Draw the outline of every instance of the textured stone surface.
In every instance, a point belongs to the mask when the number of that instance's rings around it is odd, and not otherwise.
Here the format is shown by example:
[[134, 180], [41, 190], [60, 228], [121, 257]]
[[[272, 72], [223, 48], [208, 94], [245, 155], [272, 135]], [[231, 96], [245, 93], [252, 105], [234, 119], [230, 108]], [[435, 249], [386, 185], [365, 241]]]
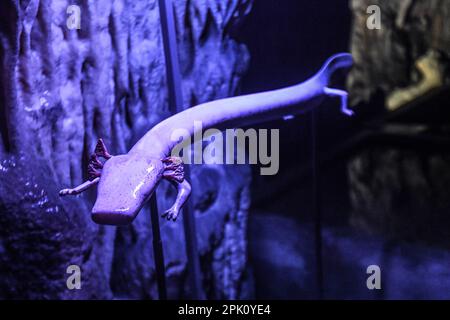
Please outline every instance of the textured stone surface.
[[[103, 137], [112, 154], [123, 153], [145, 132], [168, 114], [164, 58], [160, 33], [159, 12], [156, 0], [13, 1], [7, 0], [0, 3], [0, 127], [1, 131], [0, 152], [2, 160], [0, 198], [0, 219], [2, 226], [0, 233], [0, 297], [21, 298], [156, 298], [149, 213], [145, 208], [132, 226], [118, 228], [97, 226], [90, 219], [89, 212], [96, 194], [91, 192], [73, 199], [59, 199], [56, 195], [59, 188], [78, 184], [86, 178], [86, 163], [98, 137]], [[251, 0], [208, 1], [204, 0], [174, 0], [185, 103], [190, 105], [235, 94], [249, 58], [246, 48], [230, 38], [229, 31], [236, 27], [251, 7]], [[205, 279], [214, 280], [211, 288], [205, 288], [209, 297], [239, 297], [246, 260], [245, 230], [248, 201], [249, 173], [246, 168], [228, 167], [193, 167], [194, 198]], [[185, 263], [183, 227], [180, 222], [175, 224], [164, 223], [162, 228], [166, 259], [170, 297], [184, 296]], [[82, 267], [82, 290], [68, 291], [65, 286], [65, 268], [72, 263]], [[81, 9], [81, 30], [69, 30], [66, 26], [68, 4], [78, 4]], [[160, 209], [166, 208], [173, 194], [166, 184], [158, 190]], [[214, 176], [223, 176], [220, 186]], [[199, 180], [205, 174], [207, 182]]]
[[[423, 56], [430, 50], [435, 50], [443, 55], [443, 62], [448, 68], [448, 62], [450, 58], [450, 2], [441, 0], [420, 1], [412, 0], [351, 0], [350, 2], [354, 17], [351, 45], [351, 50], [355, 61], [355, 65], [349, 76], [349, 85], [351, 104], [354, 106], [362, 102], [369, 102], [376, 92], [379, 91], [387, 96], [396, 88], [408, 87], [418, 82], [420, 77], [414, 64], [419, 58]], [[368, 17], [367, 8], [371, 5], [378, 5], [381, 10], [381, 29], [372, 30], [366, 27]], [[448, 70], [447, 71], [447, 82], [450, 78]]]
[[[348, 167], [351, 204], [353, 208], [351, 223], [366, 232], [381, 234], [390, 239], [424, 242], [447, 247], [450, 239], [447, 232], [449, 224], [448, 213], [450, 204], [444, 190], [448, 190], [449, 174], [448, 156], [445, 150], [436, 150], [432, 153], [412, 147], [406, 148], [395, 147], [383, 143], [377, 146], [367, 145], [349, 161]], [[351, 0], [351, 6], [354, 17], [352, 36], [352, 51], [355, 61], [355, 66], [349, 75], [349, 88], [353, 106], [363, 102], [374, 108], [383, 107], [375, 94], [379, 92], [386, 97], [393, 97], [392, 93], [405, 88], [416, 88], [424, 79], [424, 74], [419, 72], [417, 62], [421, 57], [430, 56], [436, 57], [436, 67], [444, 77], [444, 84], [450, 79], [448, 65], [450, 54], [450, 2], [437, 0], [423, 1], [410, 0], [386, 1]], [[414, 119], [422, 124], [425, 129], [424, 134], [430, 133], [439, 138], [446, 138], [448, 131], [442, 127], [432, 126], [439, 114], [433, 118], [433, 114], [426, 116], [427, 111], [432, 107], [446, 106], [443, 99], [421, 101], [421, 114]], [[381, 29], [370, 30], [366, 25], [368, 17], [367, 8], [371, 5], [379, 5], [381, 17]], [[412, 126], [404, 125], [404, 129], [408, 136], [413, 137], [418, 135]], [[445, 119], [438, 119], [440, 123], [445, 123]]]

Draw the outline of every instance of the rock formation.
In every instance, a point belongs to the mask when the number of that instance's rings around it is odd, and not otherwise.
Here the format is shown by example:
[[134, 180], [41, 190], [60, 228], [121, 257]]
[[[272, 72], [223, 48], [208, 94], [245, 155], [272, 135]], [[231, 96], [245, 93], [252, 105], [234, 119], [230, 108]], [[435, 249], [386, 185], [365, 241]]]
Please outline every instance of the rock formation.
[[[450, 44], [450, 2], [438, 0], [423, 1], [407, 0], [388, 1], [378, 0], [351, 0], [354, 17], [352, 36], [352, 51], [355, 61], [355, 66], [348, 77], [352, 104], [360, 108], [396, 109], [414, 101], [416, 107], [421, 107], [419, 114], [412, 121], [398, 118], [390, 120], [392, 126], [401, 128], [401, 132], [395, 133], [379, 143], [365, 143], [362, 149], [350, 161], [348, 166], [351, 202], [353, 207], [352, 224], [370, 233], [382, 234], [389, 240], [403, 240], [431, 244], [448, 248], [450, 239], [447, 232], [450, 221], [448, 215], [450, 204], [447, 194], [442, 190], [447, 190], [450, 182], [450, 169], [447, 149], [448, 135], [448, 121], [442, 113], [447, 107], [449, 74]], [[369, 15], [366, 9], [371, 5], [377, 5], [380, 9], [381, 24], [379, 29], [370, 29], [365, 25]], [[438, 88], [444, 94], [435, 98], [422, 95], [430, 90]], [[382, 135], [388, 127], [384, 121], [377, 127]], [[436, 114], [426, 115], [430, 107], [439, 110]], [[386, 102], [376, 100], [377, 93], [381, 93]]]
[[[440, 56], [442, 72], [446, 75], [444, 81], [448, 82], [450, 78], [448, 70], [450, 55], [450, 4], [444, 0], [417, 1], [413, 0], [395, 0], [391, 1], [377, 0], [351, 0], [350, 5], [353, 12], [353, 28], [351, 41], [352, 51], [355, 61], [355, 66], [349, 76], [349, 89], [351, 93], [351, 104], [355, 106], [362, 102], [369, 102], [378, 91], [382, 92], [387, 98], [395, 89], [409, 87], [421, 82], [423, 76], [421, 70], [416, 67], [416, 63], [431, 52], [435, 52]], [[379, 6], [380, 29], [367, 28], [367, 22], [372, 13], [367, 13], [369, 6]]]
[[[57, 189], [81, 183], [85, 179], [88, 156], [93, 150], [97, 138], [102, 137], [113, 154], [123, 153], [153, 125], [168, 115], [165, 68], [157, 0], [81, 0], [77, 1], [23, 0], [8, 0], [0, 2], [0, 154], [1, 158], [0, 173], [0, 298], [156, 298], [156, 291], [149, 211], [146, 207], [131, 226], [117, 228], [94, 225], [89, 216], [95, 193], [91, 192], [73, 199], [59, 199]], [[185, 105], [191, 105], [236, 94], [250, 58], [245, 46], [234, 41], [229, 34], [250, 10], [252, 0], [213, 1], [209, 0], [174, 0]], [[249, 200], [248, 192], [250, 172], [244, 167], [193, 167], [194, 202], [204, 281], [214, 285], [204, 288], [208, 297], [225, 298], [238, 298], [246, 294], [242, 289], [246, 262], [246, 219]], [[186, 259], [182, 223], [163, 223], [162, 228], [170, 299], [185, 296]], [[73, 264], [81, 266], [82, 290], [68, 290], [66, 286], [66, 268]], [[160, 209], [165, 208], [174, 195], [166, 185], [158, 189]], [[80, 29], [69, 27], [68, 20], [73, 18], [69, 5], [77, 5], [80, 9]]]

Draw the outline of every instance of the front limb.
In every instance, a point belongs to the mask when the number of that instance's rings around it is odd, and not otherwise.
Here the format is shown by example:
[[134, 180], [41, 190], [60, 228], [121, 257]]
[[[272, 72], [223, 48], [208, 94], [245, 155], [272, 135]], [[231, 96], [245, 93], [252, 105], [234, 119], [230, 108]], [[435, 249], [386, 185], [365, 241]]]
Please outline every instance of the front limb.
[[100, 179], [100, 177], [98, 177], [92, 180], [89, 180], [74, 188], [70, 189], [64, 189], [59, 192], [60, 197], [61, 196], [72, 195], [76, 195], [81, 193], [98, 183]]
[[71, 188], [60, 190], [59, 194], [60, 196], [73, 195], [77, 195], [81, 193], [95, 185], [99, 182], [101, 174], [101, 170], [103, 167], [103, 163], [98, 159], [101, 158], [107, 160], [112, 157], [109, 153], [101, 137], [97, 142], [95, 149], [95, 151], [91, 156], [88, 165], [88, 172], [89, 180], [74, 188]]
[[190, 195], [191, 191], [191, 187], [189, 183], [184, 179], [184, 168], [182, 159], [177, 157], [168, 157], [162, 160], [165, 167], [163, 173], [163, 177], [169, 181], [177, 188], [177, 196], [175, 202], [171, 208], [165, 211], [162, 216], [170, 220], [176, 221], [181, 209], [188, 199]]
[[173, 205], [170, 209], [166, 210], [162, 216], [163, 217], [167, 218], [167, 220], [171, 220], [176, 221], [181, 209], [184, 205], [188, 199], [191, 193], [191, 187], [189, 183], [185, 180], [181, 181], [183, 182], [171, 181], [171, 182], [177, 189], [178, 193], [174, 204]]

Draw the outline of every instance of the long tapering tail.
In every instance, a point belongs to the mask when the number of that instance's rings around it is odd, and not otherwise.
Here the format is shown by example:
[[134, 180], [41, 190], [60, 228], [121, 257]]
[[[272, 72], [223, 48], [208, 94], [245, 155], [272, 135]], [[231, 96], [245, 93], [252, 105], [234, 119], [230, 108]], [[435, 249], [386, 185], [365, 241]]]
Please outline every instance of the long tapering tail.
[[353, 60], [351, 55], [347, 53], [343, 53], [331, 56], [317, 74], [304, 82], [287, 88], [218, 100], [202, 104], [188, 109], [164, 120], [152, 129], [132, 148], [131, 153], [138, 152], [152, 156], [168, 156], [174, 146], [179, 142], [173, 139], [172, 135], [174, 131], [182, 130], [192, 136], [197, 129], [194, 123], [202, 122], [202, 129], [215, 128], [222, 129], [243, 126], [305, 112], [315, 106], [325, 96], [340, 97], [342, 102], [342, 111], [349, 116], [353, 113], [347, 109], [347, 92], [341, 90], [328, 87], [331, 76], [336, 70], [351, 67]]

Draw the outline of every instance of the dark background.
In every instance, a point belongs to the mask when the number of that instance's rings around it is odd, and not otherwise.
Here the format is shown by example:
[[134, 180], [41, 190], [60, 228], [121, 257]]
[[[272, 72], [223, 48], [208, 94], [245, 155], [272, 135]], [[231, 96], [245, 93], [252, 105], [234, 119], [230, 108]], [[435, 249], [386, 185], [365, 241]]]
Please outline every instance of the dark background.
[[[437, 248], [424, 246], [429, 236], [412, 235], [405, 239], [396, 240], [388, 233], [357, 229], [352, 225], [348, 160], [361, 149], [377, 154], [377, 146], [365, 141], [358, 148], [352, 146], [352, 138], [357, 138], [365, 122], [385, 114], [382, 97], [375, 96], [369, 105], [357, 110], [356, 116], [349, 118], [339, 113], [339, 102], [332, 99], [325, 102], [316, 112], [316, 121], [312, 120], [311, 113], [298, 116], [293, 120], [271, 122], [260, 127], [280, 129], [280, 172], [274, 177], [260, 176], [258, 167], [253, 167], [252, 200], [249, 234], [250, 257], [255, 279], [255, 294], [256, 298], [295, 299], [343, 299], [429, 298], [446, 296], [445, 267], [448, 256], [442, 236]], [[242, 93], [252, 93], [297, 84], [315, 73], [326, 59], [334, 53], [350, 51], [352, 19], [348, 1], [281, 1], [255, 1], [254, 7], [236, 38], [248, 46], [251, 56], [250, 69], [243, 82]], [[429, 150], [422, 150], [417, 140], [408, 141], [409, 147], [395, 145], [394, 139], [388, 137], [381, 144], [382, 150], [391, 148], [427, 159]], [[372, 264], [379, 265], [383, 273], [382, 290], [368, 290], [366, 286], [366, 267]], [[430, 116], [428, 111], [442, 104], [444, 99], [428, 102], [426, 108], [416, 110], [414, 122], [442, 119], [442, 111]], [[399, 191], [402, 196], [394, 199], [394, 206], [404, 210], [422, 194]], [[318, 156], [318, 175], [316, 181], [312, 180], [312, 156], [314, 149]], [[422, 172], [412, 170], [409, 174], [411, 178], [421, 179]], [[336, 78], [336, 87], [346, 85], [342, 76]], [[313, 194], [313, 182], [319, 185], [317, 195]], [[312, 131], [316, 132], [316, 145], [312, 144]], [[390, 191], [373, 188], [374, 194]], [[430, 215], [425, 207], [420, 215]], [[388, 214], [395, 218], [399, 213], [392, 211]], [[431, 224], [426, 232], [433, 235]], [[319, 202], [318, 208], [313, 207], [315, 199]], [[368, 175], [375, 168], [367, 167]], [[447, 221], [444, 216], [440, 216], [439, 221]], [[393, 167], [385, 167], [387, 173]], [[407, 217], [403, 222], [408, 225]]]
[[[317, 273], [321, 271], [316, 261], [317, 249], [314, 237], [316, 218], [313, 206], [311, 166], [313, 146], [312, 139], [313, 121], [309, 112], [289, 121], [281, 120], [260, 126], [280, 129], [280, 171], [275, 177], [259, 176], [259, 168], [253, 167], [252, 200], [252, 211], [250, 215], [250, 238], [251, 256], [255, 270], [255, 278], [256, 298], [315, 298], [319, 295]], [[266, 0], [255, 2], [253, 9], [245, 21], [238, 39], [248, 46], [251, 56], [250, 68], [243, 82], [242, 93], [253, 93], [297, 84], [314, 74], [331, 54], [349, 51], [349, 40], [351, 28], [351, 14], [347, 1], [302, 1], [288, 0], [283, 2]], [[344, 221], [349, 208], [345, 164], [342, 159], [334, 159], [332, 165], [326, 170], [320, 169], [321, 194], [322, 214], [327, 221], [335, 222]], [[339, 102], [331, 99], [317, 110], [316, 127], [317, 151], [319, 155], [341, 142], [350, 130], [352, 120], [339, 113]], [[293, 248], [288, 242], [301, 242], [301, 248], [297, 247], [307, 259], [312, 268], [310, 276], [306, 276], [305, 271], [308, 267], [300, 266], [294, 257], [298, 253], [290, 252]], [[293, 268], [280, 266], [277, 258], [291, 260]], [[254, 243], [264, 243], [264, 239], [274, 242], [269, 249]], [[342, 86], [345, 82], [339, 79], [337, 86]], [[270, 250], [280, 251], [271, 256]], [[298, 280], [289, 279], [290, 276]]]
[[[283, 6], [275, 0], [256, 1], [249, 16], [245, 19], [241, 34], [237, 35], [238, 39], [247, 45], [251, 55], [250, 68], [243, 80], [242, 94], [275, 89], [300, 83], [315, 73], [330, 56], [336, 53], [349, 51], [349, 40], [351, 29], [351, 12], [346, 1], [283, 1]], [[259, 177], [259, 168], [254, 168], [254, 205], [263, 204], [267, 199], [264, 192], [272, 184], [280, 185], [280, 189], [271, 187], [272, 197], [285, 192], [284, 188], [298, 187], [298, 181], [307, 178], [311, 161], [311, 114], [303, 114], [290, 121], [278, 121], [260, 126], [280, 129], [280, 173], [274, 177]], [[318, 135], [318, 153], [325, 152], [343, 140], [350, 131], [352, 120], [339, 112], [339, 102], [331, 99], [318, 110], [316, 126]], [[342, 87], [345, 83], [341, 76], [336, 83], [336, 87]]]

